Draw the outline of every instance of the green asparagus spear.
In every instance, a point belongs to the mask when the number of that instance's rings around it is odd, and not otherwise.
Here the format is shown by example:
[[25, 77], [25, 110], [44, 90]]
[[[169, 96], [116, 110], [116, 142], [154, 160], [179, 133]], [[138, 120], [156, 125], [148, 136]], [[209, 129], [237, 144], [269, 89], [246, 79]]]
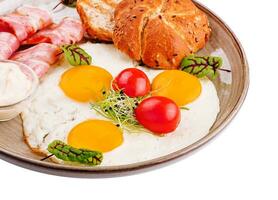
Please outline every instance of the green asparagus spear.
[[57, 140], [56, 140], [51, 143], [50, 143], [47, 150], [58, 158], [64, 161], [74, 162], [88, 165], [93, 166], [100, 165], [103, 159], [103, 155], [101, 152], [88, 150], [84, 149], [80, 149], [74, 148], [69, 145], [68, 145], [61, 141]]

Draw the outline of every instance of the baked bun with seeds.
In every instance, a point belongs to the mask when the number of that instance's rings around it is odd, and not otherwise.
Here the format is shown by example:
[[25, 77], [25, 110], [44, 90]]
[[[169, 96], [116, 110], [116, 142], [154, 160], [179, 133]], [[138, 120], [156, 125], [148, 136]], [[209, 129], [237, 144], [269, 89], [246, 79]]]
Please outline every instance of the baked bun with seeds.
[[191, 0], [122, 0], [115, 9], [115, 26], [113, 34], [113, 41], [116, 47], [127, 54], [132, 58], [138, 61], [141, 61], [148, 66], [153, 68], [172, 69], [177, 69], [179, 66], [181, 61], [184, 57], [196, 52], [204, 47], [211, 33], [207, 16], [199, 9], [195, 5]]

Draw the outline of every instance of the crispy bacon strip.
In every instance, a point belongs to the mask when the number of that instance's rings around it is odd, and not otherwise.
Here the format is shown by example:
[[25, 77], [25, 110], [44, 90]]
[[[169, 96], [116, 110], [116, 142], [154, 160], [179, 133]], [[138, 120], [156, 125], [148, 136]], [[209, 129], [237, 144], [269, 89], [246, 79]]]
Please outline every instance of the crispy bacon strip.
[[51, 64], [53, 64], [59, 59], [59, 55], [61, 51], [59, 47], [55, 45], [45, 43], [41, 43], [28, 49], [21, 51], [18, 52], [13, 55], [11, 59], [25, 64], [34, 70], [39, 77], [41, 77], [46, 74], [46, 73], [49, 69]]
[[59, 24], [55, 24], [51, 26], [50, 27], [40, 31], [30, 38], [26, 40], [23, 44], [34, 44], [43, 43], [41, 42], [56, 44], [54, 45], [72, 44], [76, 43], [82, 40], [84, 34], [84, 30], [81, 22], [78, 20], [67, 17], [66, 16]]
[[52, 20], [50, 14], [45, 10], [39, 8], [28, 6], [23, 6], [19, 8], [14, 12], [3, 16], [0, 16], [0, 32], [9, 32], [17, 36], [18, 40], [21, 42], [23, 41], [38, 31], [52, 24]]
[[19, 48], [20, 44], [20, 43], [17, 38], [17, 37], [10, 33], [6, 32], [0, 32], [0, 59], [7, 59]]

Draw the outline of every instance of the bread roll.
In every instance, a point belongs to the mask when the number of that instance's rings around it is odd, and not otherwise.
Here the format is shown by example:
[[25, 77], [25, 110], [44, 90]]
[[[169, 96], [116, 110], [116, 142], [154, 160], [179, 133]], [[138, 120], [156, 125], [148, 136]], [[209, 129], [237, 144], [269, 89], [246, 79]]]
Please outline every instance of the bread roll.
[[115, 26], [112, 39], [116, 47], [127, 54], [132, 58], [138, 61], [141, 61], [151, 68], [176, 69], [179, 67], [182, 58], [196, 52], [200, 49], [204, 47], [210, 35], [211, 31], [209, 27], [209, 22], [207, 17], [201, 10], [197, 8], [191, 0], [122, 0], [115, 9], [114, 21], [115, 19]]
[[116, 5], [121, 1], [119, 0], [78, 0], [76, 8], [84, 25], [86, 31], [89, 36], [93, 39], [101, 41], [110, 42], [112, 41], [112, 36], [114, 25], [114, 12]]

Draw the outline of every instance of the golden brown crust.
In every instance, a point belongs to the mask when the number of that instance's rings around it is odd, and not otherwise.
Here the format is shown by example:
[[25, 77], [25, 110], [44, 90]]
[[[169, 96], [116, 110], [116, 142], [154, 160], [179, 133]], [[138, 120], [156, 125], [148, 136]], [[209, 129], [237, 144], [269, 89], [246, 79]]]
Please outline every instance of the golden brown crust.
[[[90, 16], [90, 12], [89, 12], [85, 9], [86, 5], [90, 7], [90, 9], [94, 9], [106, 16], [109, 17], [111, 14], [111, 19], [109, 20], [113, 21], [113, 15], [107, 10], [100, 6], [98, 6], [94, 4], [89, 0], [78, 0], [77, 3], [76, 9], [79, 14], [82, 21], [84, 27], [89, 36], [93, 39], [94, 39], [107, 42], [111, 42], [112, 40], [112, 30], [108, 30], [100, 27], [95, 26], [92, 21], [93, 16]], [[103, 0], [103, 4], [105, 3], [108, 5], [112, 8], [116, 6], [116, 3], [112, 3], [114, 2], [110, 0]]]
[[115, 1], [111, 0], [101, 0], [104, 2], [108, 5], [114, 8], [118, 5], [117, 4]]
[[93, 29], [89, 27], [88, 27], [84, 29], [86, 30], [85, 31], [89, 34], [90, 38], [94, 40], [98, 40], [106, 42], [112, 42], [112, 32], [108, 31], [108, 32], [102, 29], [98, 28], [93, 28]]
[[[186, 44], [176, 31], [171, 28], [160, 16], [153, 19], [150, 19], [145, 29], [143, 41], [144, 41], [143, 49], [142, 54], [142, 61], [149, 66], [156, 68], [160, 68], [163, 66], [167, 69], [175, 69], [179, 65], [180, 61], [185, 55], [189, 53], [189, 50]], [[159, 35], [159, 40], [158, 38]]]
[[[209, 23], [207, 17], [202, 11], [197, 8], [191, 0], [124, 0], [116, 7], [115, 14], [115, 29], [113, 35], [113, 40], [116, 47], [127, 54], [132, 58], [136, 60], [142, 60], [147, 66], [155, 68], [174, 69], [178, 68], [183, 57], [195, 52], [204, 47], [210, 35]], [[144, 9], [139, 12], [143, 7]]]
[[[123, 12], [117, 20], [118, 22], [114, 30], [114, 39], [113, 41], [115, 45], [116, 46], [120, 49], [125, 52], [132, 58], [139, 61], [141, 58], [141, 39], [142, 41], [141, 35], [144, 24], [144, 19], [148, 13], [149, 12], [145, 12], [146, 8], [142, 7], [136, 7], [138, 8], [134, 8], [132, 14], [128, 12]], [[129, 21], [129, 25], [127, 26], [125, 21]]]
[[174, 14], [165, 15], [165, 17], [169, 23], [171, 23], [172, 27], [182, 35], [187, 42], [188, 45], [191, 52], [197, 52], [197, 51], [205, 46], [205, 44], [209, 38], [211, 31], [208, 24], [209, 24], [207, 17], [204, 13], [197, 10], [194, 14], [190, 15], [172, 15]]
[[173, 13], [180, 14], [184, 14], [193, 13], [198, 10], [199, 10], [191, 0], [166, 0], [164, 4], [162, 12], [164, 12], [166, 14]]

